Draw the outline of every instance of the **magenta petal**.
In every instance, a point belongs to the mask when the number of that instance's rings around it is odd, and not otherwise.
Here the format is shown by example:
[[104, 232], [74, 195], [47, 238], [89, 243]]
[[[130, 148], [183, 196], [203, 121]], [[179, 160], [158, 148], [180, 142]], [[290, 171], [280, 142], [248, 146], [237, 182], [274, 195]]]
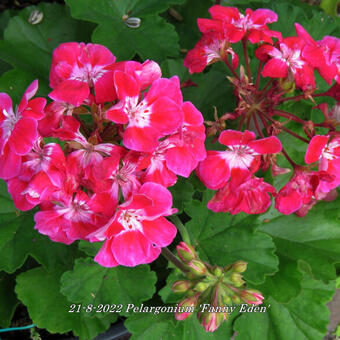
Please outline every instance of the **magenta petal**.
[[152, 200], [152, 206], [145, 206], [145, 211], [149, 217], [154, 217], [166, 214], [171, 209], [172, 203], [172, 196], [169, 190], [162, 186], [162, 185], [150, 182], [148, 182], [143, 184], [140, 188], [138, 192], [139, 195], [144, 195], [148, 198]]
[[190, 102], [184, 102], [182, 107], [184, 114], [184, 119], [185, 123], [190, 124], [188, 125], [198, 126], [202, 124], [203, 124], [203, 117], [201, 112]]
[[142, 223], [143, 227], [143, 232], [146, 238], [153, 243], [160, 247], [166, 247], [172, 242], [176, 235], [177, 231], [176, 227], [171, 223], [163, 217], [160, 217], [156, 219], [151, 221], [144, 220]]
[[114, 101], [117, 97], [114, 86], [113, 81], [113, 72], [111, 71], [107, 71], [95, 82], [94, 86], [96, 102], [98, 103], [102, 103]]
[[126, 231], [121, 233], [115, 237], [112, 243], [112, 248], [114, 256], [119, 264], [122, 265], [132, 267], [136, 266], [136, 265], [149, 263], [155, 260], [159, 255], [162, 250], [158, 247], [154, 247], [150, 241], [146, 239], [144, 235], [140, 232], [136, 230], [132, 230], [130, 231]]
[[288, 65], [283, 61], [279, 59], [275, 58], [270, 60], [269, 60], [264, 66], [261, 73], [263, 77], [280, 78], [284, 78], [288, 76]]
[[256, 136], [254, 132], [246, 130], [244, 132], [232, 130], [225, 130], [220, 134], [219, 141], [222, 145], [230, 146], [243, 144], [245, 145], [256, 138]]
[[38, 137], [37, 128], [37, 121], [33, 119], [29, 118], [21, 118], [16, 124], [9, 139], [9, 144], [15, 153], [19, 155], [25, 155], [31, 150], [33, 145], [35, 141]]
[[188, 178], [198, 163], [193, 157], [187, 146], [177, 147], [169, 149], [166, 154], [166, 163], [168, 168], [178, 175]]
[[17, 209], [21, 210], [22, 211], [26, 211], [32, 209], [35, 205], [28, 201], [27, 202], [26, 196], [25, 194], [21, 194], [27, 187], [28, 182], [24, 182], [16, 178], [14, 178], [8, 181], [8, 191], [12, 197], [14, 203]]
[[150, 104], [156, 100], [161, 97], [166, 97], [171, 100], [178, 104], [182, 104], [182, 95], [179, 84], [176, 79], [174, 77], [170, 79], [162, 78], [161, 78], [154, 81], [149, 90], [146, 96], [146, 101]]
[[118, 104], [113, 106], [113, 107], [106, 111], [106, 118], [118, 124], [127, 124], [129, 121], [129, 119], [122, 106], [118, 103]]
[[305, 162], [308, 164], [315, 162], [321, 157], [322, 151], [326, 145], [329, 139], [329, 136], [325, 135], [315, 135], [311, 140], [307, 149], [305, 157]]
[[135, 126], [130, 127], [128, 126], [124, 133], [123, 142], [124, 146], [128, 148], [136, 151], [149, 152], [153, 152], [156, 148], [158, 144], [157, 140], [159, 136], [157, 133], [155, 136], [155, 130], [149, 127], [144, 127], [142, 128]]
[[209, 10], [209, 12], [214, 20], [227, 20], [225, 21], [230, 22], [231, 22], [233, 18], [235, 20], [239, 19], [240, 15], [239, 10], [235, 7], [227, 7], [219, 5], [213, 5]]
[[28, 102], [28, 100], [32, 98], [36, 93], [38, 89], [38, 80], [34, 80], [28, 87], [25, 92], [21, 100], [18, 108], [18, 112], [22, 112], [25, 108]]
[[247, 145], [251, 148], [257, 153], [260, 154], [272, 154], [280, 152], [282, 149], [282, 145], [280, 141], [277, 137], [273, 136], [265, 138], [258, 140], [252, 141]]
[[121, 71], [115, 71], [114, 74], [114, 83], [117, 95], [120, 100], [123, 100], [128, 97], [138, 97], [140, 93], [140, 85], [138, 81], [134, 78], [128, 74]]
[[118, 263], [115, 258], [112, 251], [112, 239], [107, 239], [95, 257], [94, 260], [95, 261], [102, 266], [107, 267], [114, 267], [118, 265]]
[[206, 185], [209, 189], [215, 190], [223, 187], [227, 182], [230, 176], [230, 170], [226, 160], [223, 157], [223, 152], [215, 151], [207, 151], [207, 158], [199, 164], [197, 168], [197, 172], [198, 176], [205, 186]]
[[21, 168], [22, 158], [22, 157], [16, 154], [10, 149], [8, 145], [6, 145], [3, 151], [3, 153], [0, 157], [0, 178], [7, 180], [16, 177], [19, 173]]
[[3, 118], [4, 120], [4, 116], [2, 111], [5, 110], [7, 113], [12, 112], [12, 101], [10, 97], [5, 93], [0, 93], [0, 122]]
[[57, 101], [64, 102], [71, 104], [77, 107], [81, 105], [85, 99], [87, 99], [90, 93], [89, 87], [87, 83], [81, 81], [75, 80], [65, 80], [58, 84], [57, 86], [49, 95], [50, 98]]

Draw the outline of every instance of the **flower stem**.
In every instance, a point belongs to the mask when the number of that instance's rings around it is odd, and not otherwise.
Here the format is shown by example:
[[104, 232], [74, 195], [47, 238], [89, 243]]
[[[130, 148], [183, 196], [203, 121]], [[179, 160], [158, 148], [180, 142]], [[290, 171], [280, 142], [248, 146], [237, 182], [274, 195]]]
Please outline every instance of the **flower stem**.
[[282, 153], [288, 161], [292, 166], [294, 168], [298, 166], [290, 157], [284, 149], [282, 147]]
[[228, 56], [225, 56], [223, 59], [223, 60], [231, 72], [235, 77], [235, 78], [239, 79], [239, 76], [238, 75], [230, 64], [228, 60]]
[[257, 91], [259, 87], [259, 86], [261, 71], [261, 70], [263, 63], [261, 60], [259, 63], [259, 65], [257, 73], [256, 82], [256, 86], [255, 84]]
[[264, 135], [261, 128], [260, 127], [257, 119], [256, 114], [254, 114], [252, 115], [255, 125], [255, 126], [258, 132], [262, 139], [263, 137], [264, 139]]
[[247, 38], [243, 38], [245, 39], [242, 39], [242, 43], [244, 56], [246, 68], [249, 81], [253, 80], [252, 79], [251, 75], [251, 71], [249, 63], [248, 55], [247, 50]]
[[[309, 140], [305, 138], [300, 136], [287, 128], [282, 125], [282, 123], [281, 123], [279, 128], [292, 135], [298, 139], [308, 144], [309, 144], [310, 141]], [[275, 124], [276, 123], [279, 121], [276, 121], [267, 115], [263, 112], [260, 113], [268, 120]]]
[[277, 110], [277, 109], [273, 111], [276, 115], [290, 119], [302, 124], [306, 123], [305, 122], [305, 121], [298, 117], [290, 113], [285, 111], [279, 110]]
[[179, 217], [177, 215], [173, 215], [168, 218], [175, 224], [181, 235], [182, 239], [185, 243], [191, 244], [191, 242], [189, 234], [186, 228], [183, 224]]
[[184, 263], [179, 260], [167, 247], [163, 247], [162, 250], [162, 255], [170, 262], [171, 262], [178, 268], [183, 272], [186, 273], [189, 271], [187, 267], [184, 264]]

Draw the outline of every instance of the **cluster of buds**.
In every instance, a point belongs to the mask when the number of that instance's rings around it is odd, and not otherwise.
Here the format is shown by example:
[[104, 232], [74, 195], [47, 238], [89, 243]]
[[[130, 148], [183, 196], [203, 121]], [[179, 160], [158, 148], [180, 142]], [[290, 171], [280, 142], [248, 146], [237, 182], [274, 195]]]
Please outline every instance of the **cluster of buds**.
[[228, 319], [229, 311], [231, 306], [243, 303], [257, 305], [262, 304], [264, 298], [260, 292], [246, 288], [242, 273], [246, 271], [247, 267], [247, 263], [243, 261], [238, 261], [223, 268], [218, 266], [212, 266], [200, 260], [192, 246], [186, 243], [182, 242], [177, 247], [177, 254], [187, 267], [186, 279], [180, 280], [173, 283], [172, 290], [176, 293], [185, 293], [186, 298], [179, 303], [180, 311], [175, 314], [176, 320], [183, 320], [193, 315], [196, 308], [199, 308], [197, 317], [204, 328], [207, 332], [213, 332], [220, 326], [223, 321]]

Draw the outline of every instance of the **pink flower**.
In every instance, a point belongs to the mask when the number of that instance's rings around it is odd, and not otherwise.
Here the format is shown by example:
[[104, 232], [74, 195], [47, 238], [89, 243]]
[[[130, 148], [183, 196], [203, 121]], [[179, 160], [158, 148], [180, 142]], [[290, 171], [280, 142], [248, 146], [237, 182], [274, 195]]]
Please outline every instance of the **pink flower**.
[[205, 19], [198, 19], [198, 25], [201, 32], [204, 33], [211, 31], [224, 30], [228, 34], [230, 41], [234, 43], [240, 41], [245, 37], [252, 43], [257, 43], [261, 41], [272, 43], [271, 37], [275, 37], [281, 40], [281, 33], [269, 30], [266, 24], [277, 21], [277, 14], [270, 10], [266, 9], [258, 9], [254, 11], [250, 9], [246, 9], [245, 15], [241, 14], [237, 8], [231, 7], [226, 7], [218, 5], [214, 5], [209, 10], [210, 13], [213, 20]]
[[329, 182], [327, 181], [332, 181], [332, 177], [323, 171], [317, 172], [296, 169], [291, 179], [279, 192], [276, 197], [275, 204], [275, 208], [283, 214], [288, 215], [294, 213], [300, 216], [306, 215], [307, 213], [319, 199], [323, 199], [325, 195], [319, 194], [319, 186], [322, 181]]
[[51, 240], [68, 244], [80, 239], [84, 240], [88, 239], [89, 235], [102, 226], [103, 219], [100, 218], [99, 214], [94, 213], [90, 207], [90, 199], [87, 194], [79, 190], [78, 190], [71, 195], [68, 195], [66, 191], [63, 190], [53, 196], [53, 200], [39, 204], [41, 209], [34, 217], [35, 223], [35, 227], [40, 233], [48, 236]]
[[325, 58], [325, 64], [318, 68], [320, 75], [325, 79], [328, 84], [331, 84], [334, 78], [339, 85], [340, 83], [340, 39], [335, 37], [330, 36], [326, 36], [320, 41], [318, 41], [318, 44], [323, 50]]
[[[304, 40], [298, 37], [289, 37], [282, 40], [279, 44], [279, 48], [269, 45], [264, 45], [258, 48], [255, 53], [260, 60], [266, 62], [261, 73], [263, 77], [280, 78], [287, 78], [293, 82], [295, 79], [296, 86], [304, 90], [312, 88], [315, 88], [314, 69], [302, 56], [302, 51], [305, 46]], [[268, 56], [272, 58], [267, 61]]]
[[168, 140], [172, 143], [173, 147], [168, 148], [165, 155], [166, 164], [168, 168], [178, 175], [185, 177], [189, 177], [192, 171], [197, 167], [198, 163], [206, 158], [206, 152], [204, 143], [205, 141], [205, 129], [203, 123], [203, 117], [202, 115], [191, 102], [184, 102], [182, 108], [184, 115], [184, 121], [178, 132], [170, 136]]
[[0, 93], [0, 178], [7, 180], [18, 175], [21, 167], [22, 156], [27, 154], [32, 149], [34, 142], [38, 139], [37, 120], [44, 118], [44, 108], [47, 101], [43, 98], [39, 98], [31, 99], [38, 90], [38, 82], [36, 79], [26, 90], [15, 113], [13, 110], [11, 98], [5, 93]]
[[226, 130], [221, 133], [219, 140], [220, 143], [227, 146], [227, 151], [207, 151], [207, 158], [198, 165], [197, 172], [198, 176], [207, 187], [215, 190], [224, 187], [227, 183], [230, 176], [238, 181], [238, 183], [242, 183], [249, 175], [249, 173], [254, 173], [259, 169], [261, 156], [265, 154], [271, 154], [280, 152], [282, 147], [280, 141], [277, 137], [273, 136], [255, 141], [256, 136], [254, 132], [248, 131], [242, 132], [230, 130]]
[[104, 245], [94, 259], [101, 265], [107, 267], [113, 267], [118, 265], [133, 266], [154, 261], [159, 255], [162, 247], [169, 245], [173, 240], [176, 234], [176, 227], [163, 217], [175, 213], [177, 209], [171, 209], [172, 203], [171, 193], [165, 188], [158, 184], [149, 182], [142, 185], [138, 191], [131, 196], [130, 200], [119, 206], [115, 215], [102, 229], [91, 235], [91, 241], [105, 240]]
[[179, 79], [176, 76], [170, 79], [160, 78], [153, 82], [144, 99], [141, 101], [141, 83], [133, 77], [126, 73], [119, 71], [115, 71], [114, 76], [114, 81], [119, 102], [109, 109], [106, 113], [106, 117], [118, 124], [127, 124], [123, 137], [123, 142], [126, 147], [136, 151], [151, 152], [155, 150], [158, 144], [158, 139], [166, 135], [176, 131], [183, 121], [183, 113], [181, 108], [182, 102], [182, 95], [180, 89]]
[[229, 212], [232, 214], [237, 214], [241, 212], [244, 212], [248, 214], [258, 214], [263, 213], [267, 210], [271, 203], [271, 198], [269, 194], [275, 194], [276, 192], [275, 188], [271, 185], [263, 181], [263, 178], [249, 177], [246, 181], [240, 184], [238, 182], [234, 183], [233, 179], [217, 192], [214, 196], [208, 203], [208, 208], [216, 212]]
[[315, 135], [311, 140], [305, 155], [305, 162], [308, 164], [318, 161], [319, 163], [319, 170], [324, 171], [328, 173], [333, 177], [333, 181], [321, 181], [319, 189], [320, 191], [326, 193], [335, 188], [340, 184], [340, 136], [336, 135], [335, 136], [325, 135]]
[[190, 73], [197, 73], [202, 72], [205, 68], [207, 66], [218, 61], [222, 61], [230, 55], [232, 59], [232, 67], [235, 69], [238, 65], [239, 58], [232, 48], [230, 47], [230, 43], [227, 37], [225, 37], [222, 33], [218, 32], [209, 32], [204, 34], [200, 40], [193, 49], [189, 51], [185, 58], [184, 62], [184, 66], [188, 68]]
[[101, 45], [70, 42], [61, 44], [54, 50], [50, 74], [50, 86], [54, 90], [48, 95], [54, 100], [71, 104], [77, 107], [81, 105], [90, 95], [90, 89], [94, 89], [97, 102], [103, 102], [115, 100], [115, 95], [113, 87], [113, 77], [112, 66], [115, 61], [114, 55], [105, 47]]

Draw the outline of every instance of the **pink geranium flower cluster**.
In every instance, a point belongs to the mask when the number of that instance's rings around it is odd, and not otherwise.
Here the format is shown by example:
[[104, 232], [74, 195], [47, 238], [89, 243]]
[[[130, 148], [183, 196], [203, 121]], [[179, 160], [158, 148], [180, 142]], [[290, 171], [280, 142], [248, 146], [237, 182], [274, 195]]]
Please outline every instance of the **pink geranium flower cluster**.
[[[35, 228], [41, 233], [49, 236], [51, 240], [68, 244], [76, 240], [105, 241], [95, 260], [103, 266], [111, 267], [119, 265], [133, 266], [154, 261], [159, 255], [162, 247], [169, 245], [176, 235], [176, 227], [164, 218], [178, 211], [172, 207], [172, 197], [168, 187], [176, 183], [178, 175], [187, 177], [206, 156], [204, 144], [205, 132], [202, 115], [192, 103], [183, 101], [178, 77], [162, 78], [160, 68], [156, 62], [148, 61], [141, 63], [132, 61], [116, 62], [113, 54], [105, 46], [72, 42], [62, 44], [54, 50], [50, 76], [50, 85], [53, 89], [49, 96], [53, 101], [46, 106], [46, 100], [42, 98], [32, 98], [38, 90], [38, 82], [34, 81], [27, 89], [17, 109], [13, 112], [11, 98], [5, 93], [0, 94], [0, 177], [7, 182], [9, 191], [17, 208], [24, 211], [39, 206], [41, 210], [35, 214]], [[50, 142], [45, 138], [57, 138], [61, 143]]]
[[[209, 188], [217, 191], [208, 204], [209, 208], [217, 212], [221, 211], [236, 214], [242, 211], [248, 213], [262, 213], [271, 205], [271, 193], [275, 198], [275, 207], [283, 214], [295, 213], [302, 217], [319, 200], [330, 200], [336, 197], [335, 189], [340, 183], [340, 135], [337, 130], [338, 122], [336, 114], [340, 98], [340, 39], [328, 35], [319, 41], [315, 41], [300, 24], [295, 24], [297, 35], [292, 37], [282, 37], [281, 33], [269, 29], [267, 25], [278, 20], [278, 15], [269, 9], [246, 10], [244, 15], [237, 8], [214, 5], [209, 9], [212, 19], [198, 19], [198, 25], [203, 37], [187, 55], [184, 62], [190, 73], [201, 72], [210, 64], [223, 61], [234, 77], [228, 77], [234, 88], [234, 93], [237, 99], [237, 105], [234, 111], [225, 114], [219, 118], [215, 115], [216, 122], [207, 122], [209, 126], [208, 136], [220, 132], [227, 123], [233, 124], [236, 119], [239, 132], [229, 129], [221, 132], [217, 140], [228, 148], [224, 151], [208, 151], [207, 158], [200, 163], [197, 169], [197, 174], [203, 183]], [[321, 110], [324, 116], [323, 123], [314, 123], [311, 119], [305, 120], [294, 114], [282, 110], [280, 105], [290, 100], [311, 99], [315, 104], [314, 97], [331, 96], [338, 103], [330, 110], [325, 102], [314, 107]], [[273, 177], [290, 171], [290, 169], [281, 168], [276, 162], [276, 154], [281, 153], [292, 166], [294, 171], [289, 182], [277, 193], [274, 187], [254, 175], [259, 169], [266, 170], [271, 167]], [[291, 158], [277, 137], [281, 133], [287, 133], [308, 144], [304, 165], [296, 164]], [[251, 75], [251, 60], [248, 55], [248, 44], [255, 44], [255, 56], [258, 60], [258, 70], [256, 76]], [[318, 72], [331, 87], [325, 93], [317, 93], [314, 72]], [[242, 45], [245, 64], [238, 67], [240, 58], [233, 48], [238, 42]], [[306, 138], [284, 126], [291, 121], [301, 124], [301, 132]], [[325, 135], [320, 135], [319, 128], [326, 128], [329, 132]], [[296, 89], [302, 93], [291, 97], [288, 94]], [[267, 84], [261, 85], [261, 77], [269, 77]], [[256, 135], [262, 138], [256, 140]]]

